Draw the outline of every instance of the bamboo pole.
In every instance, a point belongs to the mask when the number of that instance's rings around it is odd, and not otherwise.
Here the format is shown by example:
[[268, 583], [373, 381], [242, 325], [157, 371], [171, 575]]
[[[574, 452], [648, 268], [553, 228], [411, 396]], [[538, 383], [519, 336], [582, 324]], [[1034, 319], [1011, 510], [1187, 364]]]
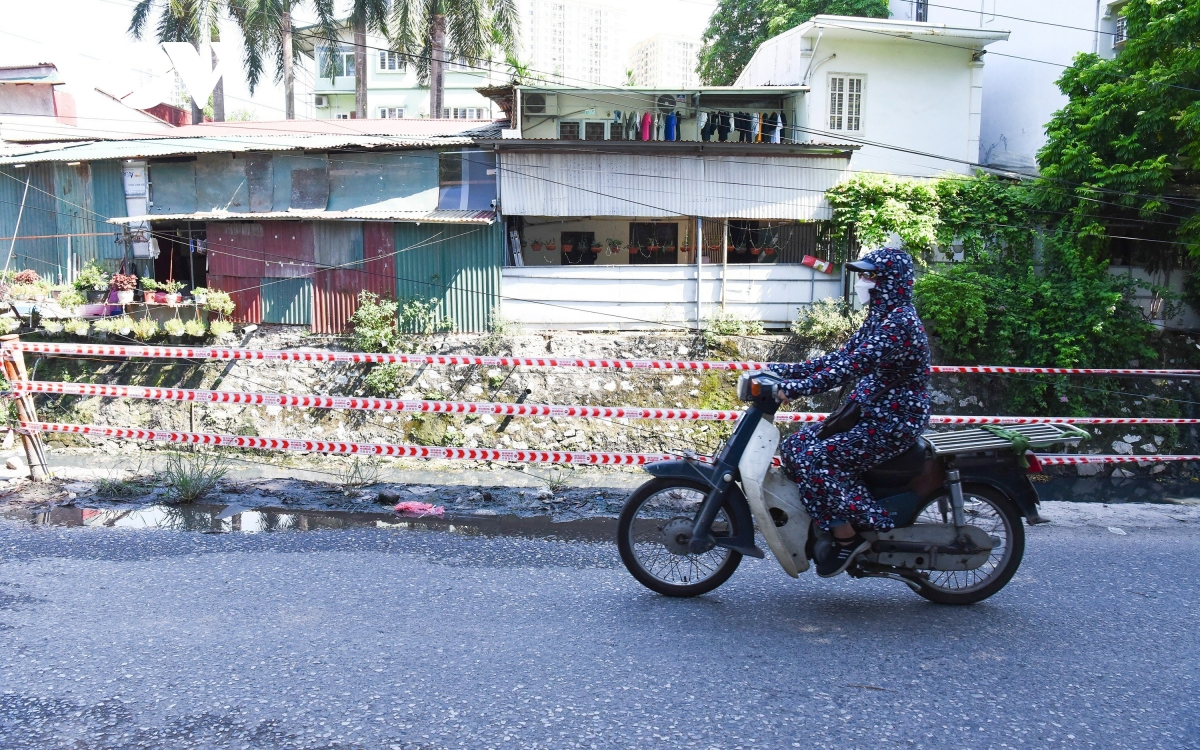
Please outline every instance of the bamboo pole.
[[[30, 433], [22, 431], [21, 436], [28, 461], [31, 481], [44, 482], [48, 476], [45, 452], [39, 433], [35, 432]], [[21, 351], [9, 349], [4, 352], [3, 363], [6, 376], [10, 381], [27, 380], [28, 376]], [[31, 396], [27, 394], [15, 399], [20, 421], [28, 423], [33, 423], [38, 421], [35, 407]], [[6, 343], [20, 340], [17, 334], [0, 336], [0, 342]]]

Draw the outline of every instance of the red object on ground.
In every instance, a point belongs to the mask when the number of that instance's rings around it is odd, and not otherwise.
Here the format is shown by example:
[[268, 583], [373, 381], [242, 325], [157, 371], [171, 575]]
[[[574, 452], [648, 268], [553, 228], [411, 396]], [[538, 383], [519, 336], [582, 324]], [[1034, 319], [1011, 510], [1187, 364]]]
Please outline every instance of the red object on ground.
[[445, 511], [444, 507], [416, 501], [406, 501], [400, 503], [395, 506], [394, 510], [398, 513], [409, 515], [442, 517]]

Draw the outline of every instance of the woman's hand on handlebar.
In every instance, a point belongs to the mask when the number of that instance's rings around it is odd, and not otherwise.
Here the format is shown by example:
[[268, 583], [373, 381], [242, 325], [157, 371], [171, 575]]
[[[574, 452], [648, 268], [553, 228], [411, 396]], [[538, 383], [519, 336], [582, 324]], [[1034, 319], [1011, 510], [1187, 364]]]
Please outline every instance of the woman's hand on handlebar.
[[778, 385], [776, 388], [776, 398], [780, 404], [786, 404], [789, 400], [789, 399], [783, 387]]

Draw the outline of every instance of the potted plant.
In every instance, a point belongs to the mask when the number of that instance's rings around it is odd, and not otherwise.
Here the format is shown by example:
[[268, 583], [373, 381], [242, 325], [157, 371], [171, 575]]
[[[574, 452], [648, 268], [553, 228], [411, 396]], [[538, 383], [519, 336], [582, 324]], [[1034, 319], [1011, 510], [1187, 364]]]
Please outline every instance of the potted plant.
[[573, 243], [565, 243], [561, 246], [564, 253], [571, 253], [575, 247]]
[[116, 292], [117, 304], [129, 304], [133, 302], [133, 294], [138, 282], [138, 276], [131, 274], [123, 274], [117, 273], [112, 276], [110, 283], [110, 289]]
[[183, 336], [185, 332], [185, 324], [180, 318], [173, 318], [168, 320], [164, 323], [163, 328], [167, 335], [173, 338], [177, 339]]
[[660, 250], [661, 246], [652, 242], [648, 245], [647, 250], [652, 254], [656, 254]]
[[137, 320], [132, 329], [134, 336], [141, 341], [148, 341], [159, 333], [159, 327], [156, 321], [148, 317]]
[[202, 338], [206, 332], [206, 327], [203, 321], [197, 318], [192, 320], [187, 321], [184, 325], [184, 332], [187, 336], [195, 338]]
[[104, 302], [106, 294], [109, 288], [109, 277], [95, 261], [91, 261], [81, 269], [74, 282], [75, 289], [84, 295], [88, 303], [96, 304]]
[[557, 250], [557, 246], [556, 242], [552, 240], [545, 244], [545, 249], [552, 252]]
[[776, 246], [769, 246], [763, 249], [766, 256], [772, 256], [776, 254], [777, 250]]
[[58, 320], [48, 319], [41, 321], [42, 331], [48, 334], [56, 334], [61, 332], [64, 328], [64, 324]]
[[760, 255], [762, 251], [761, 248], [752, 245], [750, 248], [751, 255], [756, 256]]
[[598, 255], [603, 251], [603, 245], [598, 241], [594, 241], [591, 245], [591, 249], [594, 254]]
[[676, 251], [676, 247], [674, 246], [666, 246], [664, 249], [664, 253], [670, 254], [671, 253], [675, 253]]
[[622, 245], [620, 240], [609, 238], [606, 242], [608, 254], [615, 255], [620, 252]]
[[533, 240], [530, 244], [531, 249], [536, 252], [537, 251], [541, 251], [543, 244], [540, 240]]
[[212, 322], [209, 328], [211, 334], [215, 337], [219, 338], [232, 332], [233, 326], [231, 322], [224, 320], [217, 320]]
[[222, 318], [233, 313], [235, 309], [235, 304], [228, 293], [215, 290], [209, 290], [204, 307], [205, 310], [216, 313]]
[[197, 306], [201, 306], [205, 305], [208, 296], [210, 292], [210, 290], [204, 287], [197, 287], [192, 290], [192, 298]]
[[181, 291], [184, 286], [183, 282], [170, 279], [158, 285], [166, 297], [162, 301], [168, 304], [175, 305], [179, 304], [182, 300], [182, 296]]
[[63, 323], [63, 329], [70, 334], [81, 337], [87, 337], [90, 327], [88, 321], [78, 318], [72, 318]]

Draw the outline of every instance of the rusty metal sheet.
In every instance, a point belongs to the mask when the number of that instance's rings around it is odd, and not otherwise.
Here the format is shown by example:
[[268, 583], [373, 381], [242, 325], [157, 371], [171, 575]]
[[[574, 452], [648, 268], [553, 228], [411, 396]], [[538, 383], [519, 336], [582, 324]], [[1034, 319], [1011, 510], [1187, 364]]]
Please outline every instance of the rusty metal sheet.
[[208, 222], [206, 226], [206, 235], [208, 243], [208, 273], [220, 276], [238, 276], [252, 278], [267, 276], [263, 247], [264, 243], [263, 224], [256, 222]]
[[249, 209], [249, 197], [245, 160], [236, 155], [220, 154], [206, 154], [198, 156], [195, 166], [196, 205], [199, 210], [245, 211]]
[[314, 228], [312, 222], [283, 221], [266, 221], [261, 223], [263, 230], [264, 276], [274, 278], [292, 278], [309, 277], [315, 271], [314, 258]]
[[[369, 222], [363, 224], [363, 242], [364, 272], [372, 276], [384, 278], [390, 286], [395, 279], [395, 231], [394, 224], [389, 222]], [[392, 296], [391, 286], [386, 296]]]
[[290, 172], [291, 191], [289, 207], [297, 209], [326, 209], [329, 195], [329, 182], [327, 168], [323, 166], [316, 168], [295, 169]]
[[242, 277], [236, 276], [214, 275], [210, 272], [207, 278], [208, 287], [229, 293], [235, 305], [235, 310], [231, 318], [237, 321], [257, 324], [263, 322], [262, 309], [262, 302], [260, 291], [261, 279], [257, 277]]
[[314, 309], [313, 314], [313, 332], [318, 333], [341, 333], [347, 331], [349, 319], [357, 309], [360, 292], [367, 291], [384, 298], [394, 298], [394, 278], [383, 274], [354, 270], [326, 270], [317, 272], [313, 278]]
[[315, 248], [314, 253], [315, 261], [318, 267], [333, 268], [360, 268], [363, 257], [363, 222], [334, 222], [322, 221], [314, 223]]

